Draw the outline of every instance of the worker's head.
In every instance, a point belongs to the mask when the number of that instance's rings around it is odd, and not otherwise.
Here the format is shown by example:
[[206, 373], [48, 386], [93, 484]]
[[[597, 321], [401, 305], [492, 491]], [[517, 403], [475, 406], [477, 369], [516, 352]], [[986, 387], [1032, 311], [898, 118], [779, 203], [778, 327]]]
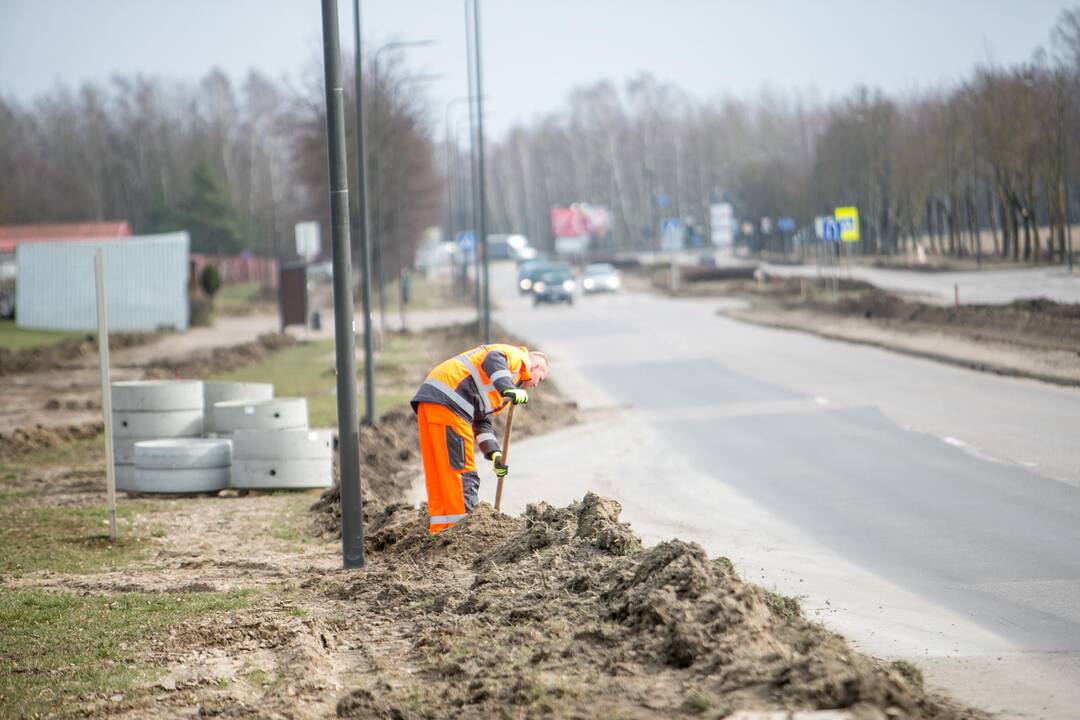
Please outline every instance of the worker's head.
[[529, 379], [523, 381], [522, 385], [527, 388], [535, 387], [547, 377], [550, 370], [549, 363], [546, 354], [536, 351], [532, 351], [528, 353], [528, 371]]

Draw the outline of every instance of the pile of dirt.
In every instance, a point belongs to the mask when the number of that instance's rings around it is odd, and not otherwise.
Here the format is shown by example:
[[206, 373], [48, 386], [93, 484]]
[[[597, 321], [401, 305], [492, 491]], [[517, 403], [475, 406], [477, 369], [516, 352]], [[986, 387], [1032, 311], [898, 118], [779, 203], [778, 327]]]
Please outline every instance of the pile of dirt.
[[[95, 334], [88, 334], [84, 337], [66, 339], [53, 344], [17, 349], [0, 348], [0, 377], [10, 374], [67, 368], [77, 364], [80, 359], [97, 354], [97, 340]], [[152, 333], [110, 333], [109, 338], [109, 348], [114, 350], [146, 344], [156, 339], [159, 335]]]
[[857, 718], [984, 718], [983, 714], [926, 693], [916, 672], [905, 666], [887, 666], [854, 651], [838, 636], [803, 617], [796, 602], [740, 580], [727, 558], [710, 559], [699, 545], [673, 540], [645, 550], [627, 524], [619, 522], [620, 504], [592, 493], [562, 509], [537, 503], [516, 519], [496, 513], [483, 503], [463, 521], [436, 536], [428, 535], [422, 510], [396, 504], [372, 520], [367, 538], [370, 569], [361, 577], [341, 576], [319, 587], [325, 595], [350, 607], [351, 625], [394, 637], [401, 649], [391, 665], [340, 699], [336, 708], [340, 717], [509, 717], [547, 715], [558, 717], [707, 715], [720, 718], [738, 709], [851, 709]]
[[1064, 304], [1042, 298], [1018, 300], [1006, 305], [978, 305], [944, 306], [908, 301], [892, 293], [871, 287], [844, 296], [837, 302], [813, 299], [798, 306], [811, 308], [819, 312], [848, 317], [858, 317], [898, 329], [927, 329], [956, 331], [980, 339], [1060, 350], [1080, 350], [1080, 304]]
[[86, 424], [55, 427], [45, 427], [39, 424], [31, 428], [19, 428], [8, 434], [0, 433], [0, 459], [9, 459], [31, 451], [56, 447], [75, 440], [96, 437], [104, 431], [103, 423], [99, 422], [84, 423]]
[[215, 348], [208, 352], [198, 354], [179, 360], [162, 360], [156, 362], [148, 368], [145, 375], [145, 379], [200, 378], [207, 377], [215, 373], [225, 372], [247, 366], [257, 362], [274, 352], [297, 343], [296, 338], [283, 333], [267, 333], [260, 336], [254, 341], [232, 346]]
[[[407, 406], [388, 411], [372, 426], [360, 425], [361, 480], [365, 522], [371, 522], [379, 508], [402, 500], [406, 497], [419, 470], [418, 435], [415, 416]], [[334, 482], [311, 507], [318, 534], [328, 537], [340, 537], [341, 530], [339, 473], [335, 455]]]

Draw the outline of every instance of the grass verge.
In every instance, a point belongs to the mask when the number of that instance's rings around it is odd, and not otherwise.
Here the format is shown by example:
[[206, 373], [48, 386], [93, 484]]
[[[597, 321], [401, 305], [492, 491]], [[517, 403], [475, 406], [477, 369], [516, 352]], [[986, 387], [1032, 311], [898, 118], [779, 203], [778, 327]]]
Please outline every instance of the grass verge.
[[17, 350], [54, 344], [69, 338], [83, 337], [88, 333], [75, 331], [52, 331], [36, 330], [17, 327], [14, 320], [0, 320], [0, 348], [11, 350]]
[[103, 502], [96, 506], [22, 506], [8, 502], [0, 510], [0, 544], [5, 550], [0, 556], [0, 574], [21, 575], [41, 570], [66, 573], [92, 573], [117, 569], [143, 557], [150, 545], [154, 529], [148, 525], [136, 525], [136, 515], [139, 510], [145, 510], [144, 503], [125, 502], [117, 506], [118, 541], [109, 541], [106, 510]]
[[42, 591], [0, 589], [0, 700], [1, 716], [30, 717], [56, 713], [75, 698], [104, 693], [120, 693], [147, 681], [157, 670], [137, 663], [133, 648], [148, 635], [191, 617], [230, 611], [250, 604], [251, 592], [159, 594], [126, 593], [106, 596], [89, 596]]

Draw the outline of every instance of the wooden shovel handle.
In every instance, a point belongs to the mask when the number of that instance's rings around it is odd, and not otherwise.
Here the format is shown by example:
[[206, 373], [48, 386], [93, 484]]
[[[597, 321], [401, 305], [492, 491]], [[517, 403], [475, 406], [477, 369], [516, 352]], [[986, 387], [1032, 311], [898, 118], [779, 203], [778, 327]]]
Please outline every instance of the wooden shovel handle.
[[[503, 438], [502, 448], [503, 464], [508, 464], [508, 457], [515, 406], [511, 404], [509, 411]], [[495, 503], [494, 507], [497, 512], [501, 510], [501, 501], [505, 476], [498, 478]]]

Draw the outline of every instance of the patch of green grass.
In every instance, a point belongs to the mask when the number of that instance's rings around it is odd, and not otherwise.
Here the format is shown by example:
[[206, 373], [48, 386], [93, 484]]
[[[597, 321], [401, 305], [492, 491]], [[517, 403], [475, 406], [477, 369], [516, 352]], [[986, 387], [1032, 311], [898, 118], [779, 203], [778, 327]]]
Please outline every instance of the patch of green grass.
[[147, 536], [151, 529], [146, 527], [132, 527], [137, 505], [130, 503], [119, 504], [117, 509], [118, 541], [109, 541], [106, 510], [103, 501], [100, 506], [22, 507], [7, 504], [0, 508], [0, 574], [9, 573], [16, 576], [40, 570], [74, 573], [92, 573], [116, 569], [141, 558], [151, 544]]
[[703, 714], [711, 708], [712, 704], [708, 697], [697, 690], [692, 690], [684, 699], [681, 708], [685, 713], [697, 715]]
[[250, 604], [250, 592], [152, 594], [130, 593], [102, 596], [55, 593], [37, 589], [17, 590], [0, 589], [0, 704], [6, 717], [26, 717], [54, 714], [82, 695], [128, 691], [153, 677], [157, 670], [136, 664], [134, 648], [144, 638], [188, 618], [233, 610]]
[[84, 337], [87, 333], [76, 331], [50, 331], [29, 329], [16, 327], [15, 320], [0, 320], [0, 348], [11, 350], [19, 350], [28, 348], [55, 344], [65, 339], [72, 338]]
[[215, 307], [220, 310], [225, 311], [235, 307], [241, 307], [255, 303], [261, 290], [261, 284], [257, 281], [247, 283], [235, 283], [223, 285], [214, 298]]
[[774, 615], [786, 620], [790, 620], [801, 616], [801, 607], [798, 599], [791, 597], [763, 588], [761, 590], [765, 601]]

